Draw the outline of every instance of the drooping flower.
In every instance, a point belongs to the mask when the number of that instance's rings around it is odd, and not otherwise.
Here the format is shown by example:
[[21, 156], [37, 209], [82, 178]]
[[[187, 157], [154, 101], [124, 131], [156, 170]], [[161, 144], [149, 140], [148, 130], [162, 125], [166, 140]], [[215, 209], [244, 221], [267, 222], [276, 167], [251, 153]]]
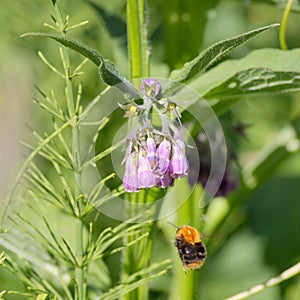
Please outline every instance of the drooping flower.
[[161, 174], [165, 174], [167, 171], [169, 166], [170, 160], [171, 145], [170, 142], [164, 139], [160, 144], [158, 148], [158, 155], [157, 153], [158, 159], [158, 164], [157, 169], [160, 175]]
[[141, 149], [140, 149], [138, 157], [138, 170], [137, 174], [138, 180], [138, 187], [141, 188], [150, 188], [155, 186], [157, 182], [158, 178], [157, 177], [154, 173], [151, 167], [150, 161], [148, 160], [147, 153]]
[[154, 139], [150, 137], [148, 137], [146, 142], [147, 144], [147, 157], [150, 163], [151, 168], [154, 169], [156, 168], [157, 161], [156, 152], [156, 145]]
[[170, 162], [169, 169], [171, 176], [175, 178], [179, 178], [184, 177], [188, 175], [189, 166], [188, 161], [186, 157], [185, 151], [185, 147], [184, 142], [178, 139], [177, 139], [173, 145], [172, 146], [172, 156]]
[[134, 150], [126, 155], [125, 173], [124, 171], [123, 182], [124, 188], [125, 188], [127, 192], [135, 192], [139, 191], [139, 186], [137, 170], [138, 171], [137, 165], [138, 161], [137, 158], [137, 154]]
[[[165, 99], [161, 90], [161, 85], [159, 81], [153, 78], [143, 79], [141, 86], [142, 97], [143, 103], [135, 102], [135, 99], [129, 99], [129, 104], [119, 106], [125, 110], [125, 116], [132, 118], [133, 123], [129, 123], [131, 127], [127, 137], [127, 143], [129, 142], [125, 158], [126, 162], [124, 177], [122, 181], [127, 192], [135, 192], [142, 188], [147, 188], [158, 187], [165, 188], [174, 185], [174, 179], [187, 176], [189, 168], [185, 153], [185, 144], [177, 125], [173, 123], [172, 118], [168, 119], [168, 114], [172, 114], [175, 110], [179, 125], [182, 126], [180, 119], [181, 116], [177, 105], [171, 98]], [[161, 122], [160, 128], [154, 127], [150, 115], [151, 111], [156, 112]]]

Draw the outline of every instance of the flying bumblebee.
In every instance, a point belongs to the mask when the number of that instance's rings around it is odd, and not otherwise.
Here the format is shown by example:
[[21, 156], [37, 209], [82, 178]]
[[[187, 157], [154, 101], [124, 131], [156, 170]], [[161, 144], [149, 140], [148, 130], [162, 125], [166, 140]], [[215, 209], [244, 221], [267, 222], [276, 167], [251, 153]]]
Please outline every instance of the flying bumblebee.
[[201, 268], [205, 262], [207, 255], [206, 247], [202, 241], [200, 233], [193, 227], [189, 226], [184, 226], [180, 227], [177, 227], [176, 236], [174, 244], [177, 249], [182, 262], [185, 273], [186, 273], [186, 268], [193, 270]]

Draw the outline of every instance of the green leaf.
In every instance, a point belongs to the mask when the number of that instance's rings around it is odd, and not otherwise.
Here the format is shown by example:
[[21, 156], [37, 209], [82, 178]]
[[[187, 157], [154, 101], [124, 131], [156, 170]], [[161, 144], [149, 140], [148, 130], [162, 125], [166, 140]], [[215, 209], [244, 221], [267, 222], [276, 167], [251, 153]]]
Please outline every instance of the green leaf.
[[89, 59], [93, 62], [99, 67], [102, 61], [103, 63], [103, 59], [101, 55], [95, 50], [87, 46], [82, 44], [74, 39], [63, 37], [59, 35], [50, 33], [36, 32], [30, 32], [21, 35], [22, 39], [24, 37], [32, 36], [39, 37], [44, 37], [52, 39], [57, 41], [63, 45], [81, 54]]
[[[196, 90], [201, 96], [208, 100], [214, 98], [219, 100], [210, 102], [216, 114], [220, 115], [237, 102], [241, 100], [240, 96], [253, 95], [256, 93], [275, 92], [286, 92], [298, 90], [299, 86], [298, 77], [300, 74], [300, 49], [296, 49], [287, 51], [283, 51], [278, 49], [260, 49], [252, 52], [242, 59], [230, 60], [223, 62], [214, 68], [210, 70], [197, 79], [192, 81], [189, 85], [192, 89]], [[272, 87], [272, 83], [271, 78], [267, 78], [271, 86], [260, 89], [256, 86], [259, 81], [252, 81], [252, 88], [247, 80], [250, 80], [251, 72], [256, 72], [251, 69], [263, 70], [261, 75], [267, 76], [268, 72], [270, 76], [274, 76], [273, 80], [276, 86]], [[244, 89], [242, 94], [240, 90], [235, 92], [233, 87], [236, 77], [244, 81], [239, 83], [239, 87]], [[286, 82], [284, 86], [277, 85], [281, 79], [290, 77], [294, 81]], [[190, 101], [189, 105], [192, 105], [197, 99]], [[280, 73], [288, 73], [282, 77]], [[272, 71], [274, 74], [270, 75]], [[231, 82], [233, 85], [229, 86]]]
[[300, 73], [298, 72], [275, 71], [270, 69], [258, 68], [253, 68], [251, 69], [244, 70], [236, 73], [218, 86], [209, 91], [205, 96], [206, 99], [213, 98], [223, 99], [240, 97], [244, 95], [253, 95], [259, 93], [284, 93], [291, 92], [300, 91]]
[[121, 91], [126, 92], [133, 96], [135, 98], [140, 98], [139, 93], [134, 87], [121, 73], [117, 68], [111, 61], [107, 59], [103, 59], [98, 69], [100, 76], [105, 83], [111, 86], [113, 86], [117, 85], [117, 86]]
[[293, 72], [300, 72], [300, 49], [285, 51], [277, 49], [261, 49], [259, 50], [255, 50], [242, 59], [228, 60], [220, 64], [207, 72], [198, 79], [191, 82], [190, 87], [197, 91], [201, 95], [205, 97], [211, 90], [217, 87], [236, 74], [241, 71], [254, 68], [261, 68], [270, 69], [274, 71]]
[[170, 79], [179, 82], [184, 83], [190, 80], [194, 77], [202, 74], [213, 65], [223, 58], [230, 51], [260, 33], [268, 29], [279, 26], [281, 24], [273, 24], [268, 26], [257, 29], [240, 35], [217, 43], [209, 47], [209, 48], [202, 52], [195, 58], [191, 61], [185, 64], [182, 69], [178, 70], [174, 70], [170, 75]]
[[95, 50], [73, 39], [50, 33], [34, 32], [29, 32], [20, 36], [23, 37], [31, 36], [40, 37], [44, 37], [52, 39], [57, 41], [63, 45], [81, 54], [92, 61], [98, 66], [100, 75], [103, 81], [108, 85], [112, 86], [126, 81], [126, 79], [117, 68], [110, 60], [104, 58]]

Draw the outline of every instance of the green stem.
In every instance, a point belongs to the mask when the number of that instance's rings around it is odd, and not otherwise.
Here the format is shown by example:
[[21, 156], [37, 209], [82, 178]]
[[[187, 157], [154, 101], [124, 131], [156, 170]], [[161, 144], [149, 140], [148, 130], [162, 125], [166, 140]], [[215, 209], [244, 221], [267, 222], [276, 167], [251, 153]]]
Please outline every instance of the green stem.
[[148, 48], [147, 23], [145, 11], [145, 5], [146, 1], [142, 0], [127, 0], [127, 21], [128, 43], [128, 54], [130, 66], [130, 76], [132, 79], [135, 78], [148, 77], [150, 72], [149, 71], [149, 59], [150, 53]]
[[280, 45], [283, 50], [288, 50], [287, 44], [286, 42], [286, 38], [285, 34], [286, 30], [288, 17], [290, 12], [293, 1], [294, 0], [288, 0], [287, 2], [283, 16], [281, 25], [280, 30], [279, 37], [280, 41]]
[[[66, 97], [68, 112], [70, 116], [76, 118], [77, 122], [76, 126], [73, 127], [72, 132], [73, 141], [72, 148], [73, 163], [74, 175], [74, 199], [79, 202], [77, 205], [77, 214], [78, 220], [76, 220], [76, 247], [75, 251], [77, 262], [75, 266], [75, 277], [77, 293], [73, 293], [78, 296], [77, 297], [78, 300], [86, 300], [86, 290], [85, 286], [86, 270], [82, 265], [83, 258], [84, 252], [84, 246], [83, 233], [84, 227], [82, 217], [82, 206], [80, 194], [81, 194], [80, 188], [81, 180], [80, 170], [81, 166], [80, 151], [79, 135], [78, 120], [76, 113], [75, 105], [75, 101], [73, 91], [71, 68], [69, 53], [67, 48], [63, 47], [61, 54], [62, 58], [65, 75], [66, 93]], [[65, 22], [61, 12], [56, 2], [55, 4], [55, 9], [56, 17], [62, 36], [66, 37], [65, 36]]]
[[76, 254], [77, 264], [75, 267], [75, 278], [78, 288], [78, 295], [77, 295], [79, 300], [83, 300], [86, 299], [85, 288], [85, 269], [82, 265], [83, 259], [83, 250], [84, 252], [83, 245], [83, 231], [84, 227], [83, 222], [80, 218], [76, 222], [76, 250], [75, 248]]
[[[130, 78], [132, 79], [136, 78], [149, 77], [149, 56], [145, 7], [146, 0], [127, 0], [127, 21], [128, 43], [128, 52], [130, 67]], [[126, 244], [149, 231], [149, 239], [143, 239], [138, 243], [132, 247], [126, 248], [123, 254], [123, 266], [121, 278], [124, 282], [132, 274], [140, 270], [149, 266], [152, 249], [152, 239], [151, 234], [153, 226], [153, 222], [145, 224], [140, 233], [130, 235], [124, 239], [124, 244]], [[134, 208], [135, 203], [148, 203], [156, 199], [157, 193], [154, 197], [150, 197], [148, 191], [141, 190], [138, 194], [130, 195], [129, 193], [126, 198], [131, 202]], [[148, 299], [148, 285], [146, 284], [139, 287], [135, 290], [124, 296], [122, 299]], [[141, 211], [136, 211], [129, 206], [129, 213], [128, 218], [133, 217], [133, 214], [137, 213], [141, 213]], [[155, 213], [153, 211], [153, 215], [149, 216], [150, 219], [154, 217]]]

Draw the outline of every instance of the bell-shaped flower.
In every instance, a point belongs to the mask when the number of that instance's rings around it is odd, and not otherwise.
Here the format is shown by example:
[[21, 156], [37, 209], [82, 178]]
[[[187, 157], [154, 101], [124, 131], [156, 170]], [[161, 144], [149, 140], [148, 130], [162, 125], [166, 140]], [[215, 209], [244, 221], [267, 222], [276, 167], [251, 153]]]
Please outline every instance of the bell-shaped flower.
[[137, 153], [134, 151], [126, 155], [126, 161], [125, 170], [123, 178], [123, 183], [124, 187], [127, 192], [135, 192], [139, 191], [139, 186], [138, 177], [137, 170], [138, 172], [137, 163]]
[[158, 147], [157, 153], [158, 159], [158, 163], [157, 170], [159, 174], [165, 174], [167, 171], [170, 163], [170, 159], [171, 145], [169, 141], [165, 140], [163, 140]]
[[142, 149], [139, 150], [138, 163], [139, 163], [138, 168], [137, 177], [138, 175], [139, 188], [150, 188], [155, 186], [157, 182], [157, 177], [153, 172], [152, 168], [145, 151]]
[[186, 157], [185, 151], [185, 147], [184, 142], [178, 139], [174, 142], [172, 146], [172, 155], [169, 166], [169, 171], [172, 177], [177, 178], [179, 178], [184, 177], [188, 175], [189, 166], [188, 161]]
[[146, 142], [147, 144], [147, 157], [150, 163], [151, 169], [155, 169], [157, 164], [156, 149], [156, 145], [154, 140], [153, 139], [153, 138], [148, 137]]

